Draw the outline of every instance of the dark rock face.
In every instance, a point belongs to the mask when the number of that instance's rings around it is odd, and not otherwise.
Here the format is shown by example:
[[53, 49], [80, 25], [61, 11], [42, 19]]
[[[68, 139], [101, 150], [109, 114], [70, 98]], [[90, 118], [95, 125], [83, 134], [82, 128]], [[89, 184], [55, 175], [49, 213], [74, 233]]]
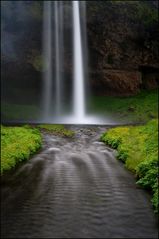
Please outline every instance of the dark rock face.
[[1, 54], [2, 60], [2, 101], [7, 102], [22, 104], [35, 104], [39, 101], [40, 95], [40, 88], [42, 76], [40, 66], [40, 61], [39, 59], [42, 53], [42, 4], [37, 1], [2, 1], [2, 14], [1, 18], [2, 22], [2, 27], [1, 31], [2, 39], [2, 50]]
[[[157, 86], [159, 63], [158, 48], [158, 8], [157, 1], [87, 1], [87, 23], [89, 62], [89, 78], [91, 87], [95, 94], [102, 94], [121, 95], [126, 96], [135, 94], [139, 91], [141, 87], [148, 89], [156, 88]], [[19, 103], [18, 95], [21, 94], [21, 101], [27, 103], [33, 100], [32, 103], [39, 102], [42, 90], [42, 76], [43, 72], [42, 65], [42, 43], [43, 11], [43, 1], [2, 1], [2, 82], [3, 90], [2, 99], [9, 101], [14, 101]], [[69, 79], [72, 80], [72, 52], [66, 49], [65, 56], [66, 58], [63, 71], [67, 77], [66, 81], [69, 86]], [[72, 43], [67, 30], [65, 34], [65, 45], [71, 46]], [[70, 3], [66, 1], [69, 18], [71, 18], [71, 8]], [[23, 96], [21, 92], [25, 89]], [[145, 67], [152, 70], [145, 70]], [[53, 63], [54, 61], [54, 53], [53, 55]]]
[[[95, 92], [103, 92], [104, 94], [127, 95], [135, 94], [140, 91], [140, 87], [151, 89], [157, 87], [157, 74], [156, 72], [159, 67], [158, 44], [157, 40], [159, 35], [158, 28], [157, 1], [137, 1], [104, 1], [106, 2], [98, 1], [87, 2], [88, 16], [88, 36], [91, 68], [90, 66], [90, 77], [93, 84], [93, 88]], [[148, 71], [144, 72], [144, 67], [151, 68], [151, 75]]]
[[143, 66], [145, 67], [141, 67], [142, 77], [142, 87], [145, 89], [154, 89], [158, 88], [159, 80], [159, 69], [155, 68], [147, 67]]
[[[93, 91], [99, 94], [111, 95], [120, 96], [126, 96], [133, 95], [139, 93], [140, 86], [142, 82], [141, 77], [141, 73], [137, 71], [115, 70], [104, 70], [97, 73], [95, 71], [95, 73], [91, 75], [94, 75], [94, 77], [92, 77], [92, 84]], [[100, 79], [96, 80], [98, 76], [99, 78]]]

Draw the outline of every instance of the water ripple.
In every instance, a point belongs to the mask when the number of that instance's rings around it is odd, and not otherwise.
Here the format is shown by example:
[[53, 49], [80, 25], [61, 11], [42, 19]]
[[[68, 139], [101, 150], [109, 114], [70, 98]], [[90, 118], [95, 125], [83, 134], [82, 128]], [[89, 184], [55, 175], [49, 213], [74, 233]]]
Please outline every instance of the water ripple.
[[[41, 152], [23, 165], [14, 173], [2, 179], [2, 201], [1, 205], [2, 229], [2, 238], [157, 238], [157, 223], [152, 210], [149, 195], [141, 189], [136, 187], [134, 178], [114, 156], [114, 150], [110, 149], [98, 141], [100, 134], [106, 129], [97, 127], [88, 129], [76, 127], [76, 140], [62, 138], [44, 133], [44, 146]], [[89, 139], [87, 144], [86, 139]]]

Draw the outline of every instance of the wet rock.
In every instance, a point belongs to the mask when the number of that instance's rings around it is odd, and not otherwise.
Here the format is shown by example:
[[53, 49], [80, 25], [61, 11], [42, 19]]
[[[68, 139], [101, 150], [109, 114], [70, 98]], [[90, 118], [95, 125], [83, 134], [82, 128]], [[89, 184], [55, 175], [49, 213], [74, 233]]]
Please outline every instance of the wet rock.
[[143, 86], [145, 89], [149, 89], [150, 90], [158, 88], [159, 80], [159, 74], [157, 73], [151, 73], [149, 74], [145, 74], [143, 77]]
[[[128, 76], [127, 71], [138, 71], [141, 65], [149, 67], [159, 68], [158, 64], [159, 60], [157, 54], [158, 50], [157, 35], [158, 37], [157, 16], [157, 8], [155, 4], [149, 3], [152, 1], [142, 2], [142, 1], [130, 3], [129, 1], [122, 2], [112, 1], [99, 2], [97, 5], [95, 0], [93, 4], [88, 4], [89, 17], [88, 18], [88, 37], [90, 49], [90, 54], [91, 58], [90, 63], [91, 64], [90, 71], [92, 82], [92, 88], [96, 94], [117, 95], [125, 96], [128, 95], [133, 95], [139, 92], [141, 87], [141, 79], [136, 81], [136, 76]], [[157, 87], [156, 80], [155, 78], [149, 75], [149, 79], [145, 83], [145, 89], [153, 89]], [[140, 71], [140, 78], [142, 75], [144, 85], [144, 76], [142, 71]], [[110, 73], [110, 70], [116, 71], [116, 73]], [[119, 70], [123, 70], [122, 74], [117, 71]]]
[[103, 94], [110, 95], [127, 96], [136, 94], [140, 91], [141, 79], [141, 73], [137, 71], [133, 71], [117, 70], [105, 70], [100, 73], [101, 78], [97, 81], [94, 77], [92, 80], [92, 83], [94, 90], [98, 91], [99, 93], [102, 92]]
[[[149, 67], [159, 68], [158, 41], [158, 22], [157, 1], [87, 1], [87, 30], [89, 58], [89, 78], [91, 82], [90, 86], [93, 88], [94, 92], [99, 94], [116, 95], [124, 96], [137, 94], [140, 90], [142, 70], [140, 73], [138, 68], [142, 65]], [[21, 101], [28, 104], [36, 104], [40, 101], [42, 85], [42, 33], [43, 1], [24, 1], [20, 2], [15, 0], [14, 9], [12, 9], [12, 1], [7, 1], [2, 6], [2, 12], [5, 12], [2, 17], [2, 46], [10, 45], [13, 47], [2, 47], [2, 62], [2, 81], [5, 82], [3, 92], [5, 92], [4, 101], [9, 100], [19, 104], [19, 96]], [[72, 32], [69, 17], [66, 17], [65, 26], [68, 37], [65, 36], [65, 56], [64, 65], [62, 70], [65, 75], [65, 83], [64, 87], [65, 91], [69, 93], [71, 85], [72, 65], [72, 46], [70, 41]], [[157, 78], [153, 74], [146, 76], [142, 74], [143, 87], [147, 89], [152, 89], [157, 87]], [[66, 1], [66, 16], [69, 16], [72, 10], [70, 1]], [[18, 15], [14, 13], [20, 3], [23, 7]], [[53, 53], [52, 61], [52, 65], [55, 66], [55, 59]], [[22, 16], [22, 21], [19, 15]], [[8, 43], [6, 41], [7, 37]]]

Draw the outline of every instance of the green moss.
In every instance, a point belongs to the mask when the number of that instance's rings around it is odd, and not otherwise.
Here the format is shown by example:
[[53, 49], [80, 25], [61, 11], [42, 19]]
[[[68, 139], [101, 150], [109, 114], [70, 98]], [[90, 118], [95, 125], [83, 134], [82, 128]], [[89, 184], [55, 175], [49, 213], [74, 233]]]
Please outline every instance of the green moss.
[[157, 8], [149, 7], [151, 6], [146, 3], [148, 2], [140, 1], [136, 1], [136, 6], [135, 4], [136, 9], [135, 14], [136, 12], [135, 18], [136, 16], [137, 20], [141, 21], [146, 25], [144, 26], [148, 26], [152, 24], [153, 23], [157, 23], [158, 21], [158, 12]]
[[[121, 1], [117, 0], [114, 0], [110, 1], [113, 6], [116, 6], [116, 4], [118, 8], [117, 9], [121, 15], [123, 11], [123, 15], [128, 17], [128, 19], [130, 19], [140, 22], [140, 24], [144, 24], [145, 26], [149, 26], [154, 23], [157, 23], [158, 21], [158, 9], [149, 4], [149, 1], [131, 1], [123, 0]], [[130, 10], [131, 7], [131, 12]]]
[[33, 17], [37, 20], [42, 20], [42, 12], [43, 8], [42, 10], [42, 5], [40, 1], [38, 2], [32, 2], [30, 9], [31, 17]]
[[40, 52], [37, 50], [32, 49], [28, 55], [27, 58], [28, 56], [27, 62], [31, 64], [37, 71], [42, 72], [46, 70], [46, 66], [45, 66], [43, 57], [41, 53], [42, 52]]
[[158, 94], [157, 90], [147, 91], [145, 90], [135, 96], [127, 97], [122, 97], [100, 96], [96, 96], [92, 98], [90, 102], [88, 107], [90, 112], [95, 112], [104, 114], [107, 116], [112, 116], [113, 118], [122, 122], [138, 123], [139, 122], [146, 122], [149, 120], [158, 116]]
[[37, 119], [38, 115], [40, 115], [40, 112], [38, 108], [34, 105], [25, 105], [11, 104], [2, 102], [1, 107], [2, 113], [4, 118], [6, 119], [10, 119], [14, 120], [18, 119], [19, 120], [23, 119], [28, 120], [33, 119]]
[[47, 124], [44, 124], [37, 126], [41, 129], [43, 129], [55, 134], [68, 137], [73, 137], [74, 135], [74, 131], [66, 129], [63, 125], [57, 125]]
[[119, 127], [113, 128], [109, 130], [101, 136], [101, 140], [107, 144], [117, 149], [118, 155], [117, 153], [117, 158], [123, 161], [128, 169], [132, 171], [136, 174], [139, 179], [137, 183], [143, 187], [152, 191], [153, 195], [152, 202], [156, 212], [158, 210], [157, 206], [158, 204], [156, 191], [158, 190], [156, 184], [157, 186], [158, 166], [158, 121], [159, 120], [155, 119], [150, 121], [145, 125], [141, 126]]
[[43, 71], [43, 59], [41, 55], [39, 55], [35, 57], [34, 58], [32, 62], [32, 63], [34, 67], [37, 71]]
[[153, 194], [152, 203], [154, 206], [155, 212], [157, 213], [158, 212], [159, 204], [159, 200], [158, 199], [159, 195], [158, 186], [158, 182], [156, 183], [156, 187], [153, 191]]
[[41, 146], [41, 137], [40, 133], [38, 129], [33, 129], [27, 126], [23, 127], [6, 127], [2, 126], [1, 129], [1, 175], [5, 171], [9, 170], [14, 167], [20, 162], [27, 159], [38, 150]]
[[124, 18], [127, 22], [134, 22], [142, 25], [149, 28], [150, 27], [154, 24], [158, 23], [158, 11], [157, 7], [154, 7], [150, 2], [152, 1], [148, 1], [120, 0], [112, 0], [110, 1], [100, 1], [97, 5], [96, 2], [95, 2], [89, 5], [88, 3], [88, 6], [91, 11], [92, 15], [90, 15], [95, 17], [99, 14], [100, 14], [107, 17], [108, 16], [117, 16], [119, 20]]

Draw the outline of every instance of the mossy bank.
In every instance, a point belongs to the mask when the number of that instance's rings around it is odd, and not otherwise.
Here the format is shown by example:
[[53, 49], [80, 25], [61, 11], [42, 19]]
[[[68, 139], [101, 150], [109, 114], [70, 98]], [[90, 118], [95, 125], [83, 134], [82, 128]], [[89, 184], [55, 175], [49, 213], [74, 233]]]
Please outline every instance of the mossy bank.
[[28, 159], [30, 158], [30, 156], [37, 152], [41, 147], [42, 142], [42, 138], [40, 133], [38, 129], [29, 127], [30, 126], [16, 127], [9, 127], [1, 126], [1, 174], [15, 167], [18, 163]]
[[71, 130], [67, 129], [62, 125], [52, 125], [42, 124], [44, 125], [39, 125], [34, 127], [27, 125], [19, 127], [15, 127], [1, 126], [1, 174], [13, 168], [19, 163], [23, 161], [28, 159], [40, 149], [42, 145], [42, 136], [41, 131], [47, 131], [45, 132], [65, 137], [73, 137], [75, 133]]
[[100, 96], [95, 96], [90, 100], [89, 105], [90, 113], [95, 112], [99, 114], [105, 114], [105, 117], [110, 116], [118, 122], [121, 122], [126, 124], [129, 123], [144, 123], [154, 118], [158, 118], [158, 90], [142, 90], [140, 93], [134, 96], [128, 97], [122, 97]]
[[42, 125], [38, 125], [38, 128], [41, 130], [43, 130], [49, 133], [52, 133], [56, 135], [67, 137], [73, 137], [75, 133], [73, 133], [75, 132], [71, 130], [66, 128], [65, 126], [57, 124], [56, 125], [52, 124], [40, 124]]
[[156, 213], [158, 210], [158, 121], [159, 120], [155, 119], [150, 121], [145, 125], [141, 126], [133, 126], [127, 127], [129, 126], [119, 127], [113, 128], [109, 130], [101, 136], [101, 140], [112, 147], [112, 148], [117, 149], [117, 158], [121, 160], [125, 163], [126, 168], [127, 168], [135, 173], [138, 179], [137, 183], [146, 189], [151, 190], [152, 194], [152, 203]]

